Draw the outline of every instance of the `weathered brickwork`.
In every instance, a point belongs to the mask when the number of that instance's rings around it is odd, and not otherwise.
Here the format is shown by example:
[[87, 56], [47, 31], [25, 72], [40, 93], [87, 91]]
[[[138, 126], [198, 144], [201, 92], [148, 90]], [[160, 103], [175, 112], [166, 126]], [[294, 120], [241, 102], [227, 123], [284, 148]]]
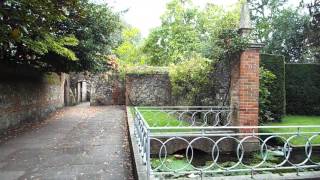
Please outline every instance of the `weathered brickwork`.
[[170, 80], [168, 74], [157, 74], [128, 74], [126, 77], [126, 105], [143, 106], [162, 106], [171, 104], [171, 85]]
[[[46, 116], [51, 112], [63, 106], [68, 103], [68, 99], [63, 98], [68, 96], [69, 86], [69, 75], [61, 73], [60, 75], [53, 73], [45, 75], [41, 74], [36, 74], [36, 76], [26, 76], [23, 74], [13, 73], [15, 74], [5, 74], [1, 72], [2, 77], [0, 81], [0, 132], [3, 132], [10, 127], [15, 126], [23, 122], [37, 121]], [[64, 94], [66, 88], [66, 94]]]
[[231, 105], [234, 110], [233, 116], [233, 120], [234, 125], [245, 126], [258, 126], [259, 102], [259, 67], [260, 55], [258, 49], [248, 49], [241, 53], [240, 60], [234, 62], [231, 74], [232, 78], [231, 79]]

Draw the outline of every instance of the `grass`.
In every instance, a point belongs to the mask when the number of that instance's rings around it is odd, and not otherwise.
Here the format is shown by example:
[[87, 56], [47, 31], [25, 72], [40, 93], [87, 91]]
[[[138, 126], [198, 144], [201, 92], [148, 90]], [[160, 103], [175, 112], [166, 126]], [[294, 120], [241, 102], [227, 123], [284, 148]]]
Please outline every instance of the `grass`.
[[[186, 126], [190, 126], [190, 124], [184, 121], [179, 121], [175, 116], [162, 111], [157, 111], [157, 109], [149, 109], [145, 108], [142, 110], [140, 110], [140, 112], [143, 117], [150, 127], [171, 127]], [[131, 112], [135, 112], [134, 111], [133, 107], [130, 108]]]
[[[281, 122], [273, 122], [264, 124], [264, 126], [310, 126], [314, 125], [316, 126], [320, 126], [320, 116], [287, 116], [283, 118]], [[260, 132], [275, 133], [295, 132], [297, 132], [297, 128], [281, 128], [283, 129], [275, 128], [272, 128], [268, 129], [260, 129]], [[301, 145], [305, 145], [307, 141], [303, 137], [297, 138], [299, 137], [292, 139], [290, 142], [294, 145], [300, 146]], [[320, 128], [303, 128], [299, 130], [302, 132], [320, 132]], [[320, 146], [320, 137], [316, 137], [310, 142], [313, 144], [319, 144]], [[306, 135], [309, 139], [312, 135]]]
[[[190, 125], [189, 123], [185, 121], [181, 121], [177, 119], [177, 117], [172, 114], [167, 113], [162, 111], [157, 111], [157, 109], [151, 109], [143, 108], [143, 110], [140, 110], [140, 112], [143, 117], [150, 127], [189, 127]], [[192, 132], [197, 131], [199, 130], [185, 129], [180, 129], [176, 128], [178, 129], [162, 129], [152, 130], [153, 133], [167, 133], [176, 132], [174, 133], [183, 132]], [[130, 106], [130, 110], [134, 117], [134, 108]]]
[[[172, 127], [187, 126], [191, 125], [187, 122], [183, 121], [179, 121], [176, 116], [167, 113], [162, 111], [157, 111], [157, 109], [150, 109], [144, 108], [140, 112], [150, 127]], [[310, 126], [315, 125], [320, 126], [320, 116], [285, 116], [281, 122], [272, 122], [264, 124], [262, 125], [266, 126]], [[268, 129], [260, 129], [260, 132], [267, 133], [280, 133], [293, 132], [297, 132], [297, 128], [272, 128]], [[291, 139], [290, 143], [295, 146], [304, 146], [307, 142], [305, 138], [301, 136], [302, 137], [298, 137]], [[320, 132], [320, 128], [301, 128], [300, 131], [303, 132]], [[171, 130], [158, 130], [155, 132], [165, 132], [196, 131], [191, 129], [186, 130], [176, 129]], [[315, 144], [320, 145], [320, 135], [311, 141], [313, 145]], [[282, 135], [286, 138], [288, 138], [292, 135]], [[132, 114], [134, 111], [133, 106], [130, 109]], [[304, 135], [308, 138], [315, 134], [311, 135]], [[279, 138], [277, 141], [281, 141]]]

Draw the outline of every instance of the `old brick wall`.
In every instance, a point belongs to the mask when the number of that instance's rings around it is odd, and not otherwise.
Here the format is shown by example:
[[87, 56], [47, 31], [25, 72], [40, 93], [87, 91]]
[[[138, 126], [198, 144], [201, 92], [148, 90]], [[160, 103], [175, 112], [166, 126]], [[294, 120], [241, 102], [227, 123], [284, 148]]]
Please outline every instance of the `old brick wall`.
[[15, 126], [23, 122], [28, 122], [37, 121], [46, 116], [51, 112], [52, 112], [68, 103], [68, 99], [64, 99], [69, 95], [64, 93], [66, 87], [68, 93], [69, 84], [70, 84], [68, 75], [63, 73], [58, 75], [54, 73], [48, 74], [43, 74], [25, 71], [23, 72], [16, 70], [3, 71], [2, 66], [1, 70], [0, 87], [0, 132], [3, 132], [10, 127]]
[[156, 106], [171, 105], [171, 85], [169, 75], [166, 73], [153, 74], [126, 74], [126, 105], [143, 106]]

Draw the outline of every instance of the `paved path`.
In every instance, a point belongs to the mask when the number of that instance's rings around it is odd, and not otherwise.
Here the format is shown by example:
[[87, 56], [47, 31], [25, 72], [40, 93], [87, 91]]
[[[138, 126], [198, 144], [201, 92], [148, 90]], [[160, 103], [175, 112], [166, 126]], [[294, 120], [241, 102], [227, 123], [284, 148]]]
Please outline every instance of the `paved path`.
[[128, 180], [133, 179], [126, 131], [124, 107], [118, 106], [92, 107], [87, 103], [72, 107], [62, 109], [40, 124], [27, 127], [20, 134], [20, 131], [11, 133], [11, 138], [0, 143], [0, 180], [23, 179], [84, 179], [93, 180], [97, 179], [116, 180]]

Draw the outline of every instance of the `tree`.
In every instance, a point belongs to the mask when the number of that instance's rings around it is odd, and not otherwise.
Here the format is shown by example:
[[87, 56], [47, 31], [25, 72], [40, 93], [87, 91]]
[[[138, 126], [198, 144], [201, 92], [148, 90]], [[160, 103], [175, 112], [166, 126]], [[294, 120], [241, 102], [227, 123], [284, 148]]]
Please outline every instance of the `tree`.
[[75, 0], [68, 1], [46, 0], [40, 2], [35, 0], [22, 0], [20, 1], [6, 0], [0, 2], [0, 50], [1, 54], [0, 59], [20, 64], [31, 64], [37, 67], [42, 67], [41, 56], [49, 52], [52, 52], [64, 57], [69, 60], [76, 60], [78, 59], [74, 53], [68, 47], [77, 45], [78, 41], [72, 34], [68, 34], [61, 26], [66, 19], [70, 16], [69, 12], [80, 12], [79, 6], [79, 2]]
[[15, 65], [25, 65], [33, 67], [41, 71], [62, 71], [81, 70], [98, 69], [105, 64], [105, 55], [109, 53], [116, 43], [117, 39], [116, 33], [120, 28], [120, 22], [117, 14], [113, 13], [110, 8], [103, 5], [95, 5], [84, 0], [70, 0], [66, 1], [50, 0], [44, 0], [40, 1], [34, 0], [24, 0], [16, 1], [10, 0], [0, 1], [0, 61]]
[[70, 19], [66, 25], [68, 28], [70, 33], [74, 34], [79, 40], [79, 45], [72, 48], [73, 50], [79, 58], [79, 61], [69, 62], [69, 67], [74, 71], [81, 71], [85, 70], [94, 71], [102, 71], [108, 68], [107, 63], [108, 57], [112, 52], [118, 45], [121, 37], [122, 24], [119, 17], [119, 14], [113, 12], [111, 8], [106, 5], [100, 5], [89, 3], [84, 2], [83, 5], [84, 13], [80, 19], [76, 19], [76, 16]]
[[311, 21], [308, 27], [307, 36], [307, 43], [308, 47], [310, 47], [311, 54], [313, 55], [312, 60], [315, 62], [320, 62], [320, 41], [319, 43], [320, 35], [320, 1], [318, 0], [313, 1], [315, 2], [306, 5], [309, 11], [309, 13], [311, 17]]
[[131, 65], [142, 65], [146, 63], [146, 58], [142, 51], [140, 47], [142, 39], [141, 36], [139, 29], [130, 27], [126, 27], [128, 28], [123, 29], [122, 36], [122, 41], [119, 46], [115, 49], [115, 53], [119, 59], [120, 63], [120, 66]]
[[198, 10], [193, 6], [190, 0], [173, 0], [167, 4], [167, 8], [165, 13], [161, 16], [162, 23], [160, 27], [153, 30], [147, 39], [144, 47], [144, 51], [150, 58], [151, 63], [157, 65], [167, 65], [171, 63], [177, 63], [181, 61], [183, 57], [191, 53], [199, 51], [201, 43], [198, 30], [197, 23]]
[[301, 13], [300, 9], [286, 8], [285, 7], [287, 0], [256, 0], [250, 2], [253, 22], [255, 28], [253, 32], [258, 41], [263, 42], [265, 46], [262, 51], [265, 53], [284, 55], [286, 62], [303, 62], [307, 61], [308, 49], [305, 43], [306, 38], [305, 34], [307, 25], [310, 17]]
[[172, 0], [167, 5], [167, 10], [161, 17], [162, 22], [161, 26], [153, 30], [147, 39], [144, 46], [144, 51], [150, 58], [151, 64], [162, 65], [167, 65], [171, 63], [178, 63], [182, 61], [195, 54], [200, 54], [204, 57], [214, 59], [218, 57], [223, 51], [222, 49], [218, 48], [216, 43], [220, 40], [219, 37], [221, 33], [228, 29], [232, 29], [236, 28], [239, 22], [240, 8], [240, 4], [239, 4], [227, 11], [218, 5], [208, 4], [205, 9], [201, 9], [193, 5], [191, 1], [179, 0]]

